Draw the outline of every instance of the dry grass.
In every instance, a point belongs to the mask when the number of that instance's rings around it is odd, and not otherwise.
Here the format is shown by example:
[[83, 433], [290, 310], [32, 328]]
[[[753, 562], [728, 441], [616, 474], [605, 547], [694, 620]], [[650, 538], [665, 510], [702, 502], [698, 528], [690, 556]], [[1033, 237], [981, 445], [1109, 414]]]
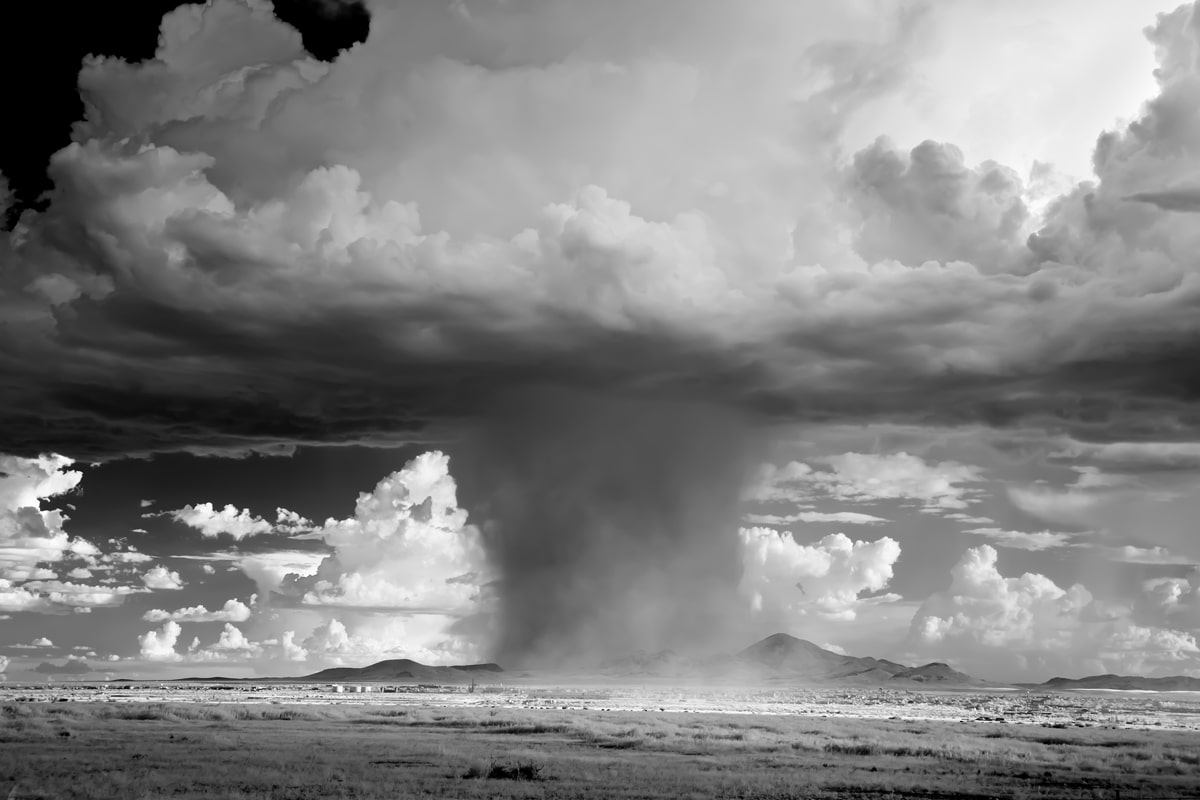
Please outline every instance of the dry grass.
[[54, 798], [407, 798], [412, 797], [581, 798], [1010, 798], [1200, 798], [1200, 756], [1193, 733], [1162, 731], [1129, 731], [1004, 725], [669, 713], [401, 708], [390, 707], [164, 704], [19, 703], [0, 706], [0, 798], [13, 788]]

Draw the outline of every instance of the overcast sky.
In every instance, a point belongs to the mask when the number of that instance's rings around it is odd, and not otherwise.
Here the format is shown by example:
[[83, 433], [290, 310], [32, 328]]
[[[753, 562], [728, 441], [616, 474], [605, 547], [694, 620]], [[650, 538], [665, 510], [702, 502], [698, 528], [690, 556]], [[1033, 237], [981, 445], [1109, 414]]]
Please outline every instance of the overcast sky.
[[204, 5], [150, 4], [119, 26], [98, 13], [23, 72], [30, 125], [11, 126], [2, 150], [0, 274], [0, 661], [9, 680], [104, 676], [291, 675], [403, 656], [427, 663], [586, 664], [640, 650], [732, 651], [779, 630], [846, 652], [916, 663], [938, 660], [989, 680], [1032, 680], [1101, 673], [1200, 674], [1200, 371], [1200, 7], [1145, 0], [903, 2], [486, 0], [333, 2], [213, 0]]

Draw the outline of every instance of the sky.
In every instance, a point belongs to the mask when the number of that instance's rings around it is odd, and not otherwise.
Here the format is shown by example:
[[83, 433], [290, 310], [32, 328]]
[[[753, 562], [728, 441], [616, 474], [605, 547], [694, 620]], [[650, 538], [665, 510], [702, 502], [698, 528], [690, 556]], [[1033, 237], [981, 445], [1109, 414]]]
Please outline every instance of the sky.
[[[1200, 7], [1136, 0], [1011, 2], [632, 0], [368, 0], [211, 0], [207, 4], [145, 3], [118, 24], [93, 8], [32, 67], [12, 60], [29, 124], [6, 126], [0, 162], [0, 672], [8, 681], [293, 675], [399, 657], [438, 665], [496, 660], [506, 667], [584, 668], [641, 651], [731, 652], [780, 630], [841, 652], [918, 663], [941, 661], [981, 678], [1016, 682], [1104, 673], [1200, 676], [1200, 378], [1193, 365], [1200, 346]], [[52, 23], [48, 10], [29, 9], [7, 33], [24, 38]]]

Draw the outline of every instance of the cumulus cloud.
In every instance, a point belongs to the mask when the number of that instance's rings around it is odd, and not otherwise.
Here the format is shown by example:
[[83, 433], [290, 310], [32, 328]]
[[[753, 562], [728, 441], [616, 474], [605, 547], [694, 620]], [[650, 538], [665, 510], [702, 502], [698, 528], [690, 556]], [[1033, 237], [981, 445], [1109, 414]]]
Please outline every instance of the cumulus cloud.
[[34, 647], [53, 647], [53, 644], [51, 640], [45, 637], [39, 637], [31, 643]]
[[141, 578], [146, 588], [154, 590], [179, 590], [183, 588], [184, 584], [178, 572], [170, 570], [159, 564], [143, 574]]
[[50, 580], [35, 580], [16, 585], [9, 581], [0, 578], [0, 609], [8, 611], [27, 611], [56, 614], [69, 613], [87, 613], [96, 607], [113, 607], [121, 605], [127, 595], [147, 591], [143, 588], [115, 585], [103, 585], [97, 586]]
[[912, 621], [912, 629], [921, 642], [935, 643], [950, 639], [965, 639], [988, 648], [1063, 649], [1069, 644], [1082, 611], [1092, 600], [1091, 594], [1079, 583], [1064, 590], [1042, 575], [1027, 573], [1017, 578], [1006, 578], [998, 572], [998, 552], [988, 544], [969, 549], [951, 571], [952, 581], [948, 592], [934, 594], [924, 603]]
[[289, 662], [301, 662], [307, 660], [309, 654], [306, 649], [295, 641], [296, 637], [295, 631], [284, 631], [278, 639], [266, 640], [263, 644], [278, 651], [280, 660]]
[[[68, 533], [65, 528], [70, 518], [60, 510], [42, 508], [46, 501], [76, 490], [83, 476], [81, 471], [68, 469], [75, 462], [62, 456], [41, 456], [29, 459], [0, 455], [0, 611], [26, 611], [44, 613], [84, 613], [94, 607], [119, 606], [128, 594], [143, 591], [141, 587], [75, 582], [92, 579], [94, 571], [102, 571], [123, 556], [119, 553], [105, 553], [93, 542]], [[60, 580], [58, 572], [45, 565], [61, 566], [69, 580]]]
[[151, 556], [137, 550], [137, 548], [131, 545], [124, 545], [125, 549], [123, 550], [106, 553], [100, 556], [97, 560], [100, 564], [107, 566], [112, 565], [129, 565], [146, 563], [155, 559]]
[[371, 492], [360, 494], [352, 519], [329, 520], [311, 535], [334, 549], [312, 576], [297, 576], [291, 586], [308, 605], [363, 607], [423, 613], [461, 614], [472, 607], [484, 578], [485, 563], [480, 531], [467, 523], [467, 511], [458, 508], [455, 479], [450, 475], [448, 456], [434, 450], [414, 458], [404, 468], [382, 479]]
[[1024, 200], [1025, 186], [1014, 170], [991, 161], [972, 169], [964, 163], [962, 152], [952, 144], [925, 141], [906, 154], [898, 152], [890, 142], [883, 138], [854, 156], [847, 180], [862, 219], [855, 238], [855, 249], [870, 263], [892, 259], [916, 266], [926, 262], [968, 262], [998, 270], [1012, 270], [1026, 257], [1020, 235], [1030, 216]]
[[[323, 543], [325, 550], [198, 554], [181, 558], [229, 563], [255, 581], [262, 596], [285, 595], [301, 608], [336, 609], [346, 618], [324, 634], [315, 632], [302, 642], [287, 631], [246, 649], [253, 657], [304, 660], [311, 651], [318, 660], [398, 651], [443, 663], [457, 653], [477, 655], [482, 633], [471, 646], [450, 629], [457, 620], [483, 611], [480, 594], [490, 572], [480, 530], [467, 522], [467, 512], [458, 506], [456, 484], [446, 454], [433, 450], [415, 458], [359, 495], [353, 516], [317, 524], [279, 508], [277, 524], [293, 531], [293, 538]], [[156, 609], [146, 613], [145, 620], [263, 622], [254, 609], [230, 599], [222, 610], [210, 611], [201, 605], [172, 612]], [[383, 612], [399, 616], [418, 615], [421, 619], [395, 623], [404, 629], [381, 628], [368, 617]], [[224, 644], [192, 648], [186, 658], [201, 659], [229, 653], [231, 639]]]
[[[743, 528], [739, 532], [743, 550], [743, 575], [740, 588], [755, 610], [771, 615], [787, 612], [803, 613], [811, 611], [838, 619], [853, 620], [864, 594], [885, 589], [893, 576], [893, 567], [900, 554], [899, 543], [887, 536], [873, 542], [855, 541], [840, 533], [826, 536], [814, 545], [799, 544], [790, 532], [780, 532], [766, 528]], [[885, 599], [898, 600], [900, 596], [890, 595]]]
[[[181, 628], [177, 619], [169, 619], [157, 630], [151, 630], [139, 637], [140, 657], [148, 661], [199, 664], [235, 664], [266, 668], [278, 661], [305, 661], [308, 652], [295, 642], [295, 632], [286, 630], [277, 638], [256, 641], [247, 636], [242, 629], [226, 620], [216, 640], [203, 645], [198, 636], [185, 648], [179, 649]], [[217, 617], [207, 616], [202, 620], [199, 614], [180, 615], [181, 621], [216, 621]]]
[[1194, 570], [1184, 577], [1164, 577], [1151, 579], [1143, 583], [1147, 601], [1157, 611], [1164, 613], [1182, 627], [1193, 630], [1200, 630], [1200, 570]]
[[181, 631], [180, 625], [172, 620], [168, 620], [157, 630], [148, 631], [138, 638], [140, 657], [149, 661], [178, 661], [182, 657], [175, 650]]
[[[909, 642], [923, 655], [950, 661], [978, 675], [1016, 674], [1043, 681], [1046, 673], [1065, 674], [1116, 672], [1159, 674], [1200, 669], [1200, 650], [1186, 620], [1159, 613], [1134, 617], [1131, 608], [1100, 603], [1082, 583], [1063, 588], [1042, 574], [1026, 573], [1018, 577], [1005, 577], [1000, 571], [997, 551], [987, 544], [968, 549], [951, 571], [952, 579], [949, 589], [932, 594], [921, 606], [910, 623]], [[1146, 597], [1157, 597], [1162, 607], [1172, 606], [1172, 598], [1185, 597], [1188, 589], [1177, 584], [1150, 582]]]
[[272, 524], [268, 521], [252, 515], [248, 510], [240, 510], [230, 504], [219, 510], [211, 503], [191, 504], [175, 510], [146, 516], [168, 515], [180, 522], [199, 531], [206, 537], [216, 537], [222, 534], [226, 534], [239, 541], [248, 537], [272, 531]]
[[160, 609], [152, 609], [144, 613], [142, 619], [151, 622], [159, 622], [170, 620], [177, 622], [207, 622], [211, 621], [232, 622], [245, 622], [250, 618], [255, 596], [251, 595], [250, 606], [236, 599], [228, 599], [222, 608], [210, 612], [204, 605], [181, 608], [174, 611], [167, 611]]
[[83, 477], [80, 471], [67, 469], [74, 461], [60, 456], [45, 456], [32, 459], [0, 456], [0, 578], [12, 581], [46, 580], [57, 578], [54, 572], [42, 566], [80, 557], [89, 557], [99, 552], [91, 543], [79, 538], [72, 539], [63, 528], [68, 518], [61, 511], [42, 509], [44, 501], [74, 491]]
[[420, 617], [381, 619], [361, 623], [353, 629], [334, 616], [314, 629], [298, 646], [293, 641], [292, 646], [312, 660], [337, 665], [357, 665], [385, 658], [409, 658], [427, 664], [461, 664], [476, 660], [481, 653], [470, 642], [454, 635], [447, 635], [442, 624], [435, 619]]

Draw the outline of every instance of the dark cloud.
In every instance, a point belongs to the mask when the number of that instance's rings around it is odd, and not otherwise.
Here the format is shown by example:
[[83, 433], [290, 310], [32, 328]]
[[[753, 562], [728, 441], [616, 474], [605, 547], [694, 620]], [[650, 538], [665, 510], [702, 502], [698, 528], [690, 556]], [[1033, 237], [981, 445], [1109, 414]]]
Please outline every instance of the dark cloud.
[[869, 262], [892, 259], [915, 266], [927, 261], [966, 261], [992, 269], [1001, 269], [1027, 258], [1019, 244], [1019, 232], [1031, 216], [1022, 198], [1023, 185], [1015, 171], [990, 161], [972, 169], [965, 165], [962, 152], [952, 144], [925, 141], [906, 154], [897, 152], [888, 141], [881, 139], [855, 155], [847, 179], [862, 220], [856, 235], [856, 250]]
[[1138, 192], [1128, 196], [1128, 200], [1152, 204], [1166, 210], [1181, 212], [1193, 212], [1200, 211], [1200, 187], [1178, 187], [1159, 191], [1148, 191]]

